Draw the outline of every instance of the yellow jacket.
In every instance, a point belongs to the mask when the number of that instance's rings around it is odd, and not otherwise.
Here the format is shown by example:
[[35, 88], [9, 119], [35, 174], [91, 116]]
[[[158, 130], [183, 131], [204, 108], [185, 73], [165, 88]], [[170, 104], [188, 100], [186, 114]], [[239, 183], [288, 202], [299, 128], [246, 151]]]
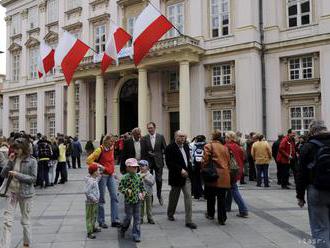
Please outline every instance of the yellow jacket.
[[92, 153], [87, 157], [86, 161], [87, 165], [91, 165], [94, 162], [98, 160], [102, 152], [103, 147], [99, 146], [101, 147], [96, 148], [93, 153]]
[[272, 153], [271, 148], [267, 141], [257, 141], [252, 145], [252, 149], [251, 152], [252, 156], [255, 161], [255, 164], [269, 164], [272, 158]]

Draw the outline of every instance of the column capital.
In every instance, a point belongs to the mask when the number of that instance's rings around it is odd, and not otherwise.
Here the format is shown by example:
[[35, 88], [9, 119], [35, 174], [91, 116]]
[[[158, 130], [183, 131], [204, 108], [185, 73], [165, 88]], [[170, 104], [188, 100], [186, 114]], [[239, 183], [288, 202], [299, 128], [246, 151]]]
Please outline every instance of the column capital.
[[178, 61], [180, 65], [188, 65], [191, 63], [187, 60], [180, 60]]
[[102, 74], [97, 74], [96, 76], [96, 80], [98, 80], [102, 79], [103, 81], [104, 77]]
[[138, 72], [141, 73], [139, 72], [143, 73], [141, 72], [147, 72], [147, 68], [145, 67], [138, 67]]

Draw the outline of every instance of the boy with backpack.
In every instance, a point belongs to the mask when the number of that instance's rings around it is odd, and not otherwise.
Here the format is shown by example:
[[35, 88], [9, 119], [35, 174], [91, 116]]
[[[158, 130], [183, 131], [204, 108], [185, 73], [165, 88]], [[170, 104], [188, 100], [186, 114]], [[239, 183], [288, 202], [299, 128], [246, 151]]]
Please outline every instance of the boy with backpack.
[[204, 153], [204, 147], [206, 143], [206, 137], [203, 135], [197, 135], [199, 136], [195, 137], [195, 141], [192, 147], [192, 166], [193, 170], [192, 177], [193, 175], [192, 182], [192, 194], [196, 200], [203, 196], [204, 192], [202, 185], [200, 169], [201, 169], [201, 165]]
[[298, 204], [302, 208], [305, 204], [305, 192], [307, 189], [307, 194], [308, 210], [311, 230], [313, 239], [312, 242], [316, 248], [321, 248], [330, 247], [329, 229], [330, 223], [330, 135], [323, 121], [312, 121], [310, 125], [310, 131], [308, 140], [301, 149], [297, 171], [296, 182], [296, 189]]

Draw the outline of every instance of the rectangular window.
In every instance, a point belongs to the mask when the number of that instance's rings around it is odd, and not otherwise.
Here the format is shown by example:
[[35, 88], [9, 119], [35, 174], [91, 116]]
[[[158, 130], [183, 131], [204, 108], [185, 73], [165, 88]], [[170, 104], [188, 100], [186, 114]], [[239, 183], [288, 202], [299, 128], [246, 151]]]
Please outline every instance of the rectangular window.
[[307, 56], [309, 57], [293, 58], [289, 59], [289, 76], [290, 80], [294, 80], [309, 79], [313, 78], [313, 57], [311, 56]]
[[[167, 11], [168, 19], [183, 35], [184, 31], [184, 4], [182, 3], [176, 3], [178, 4], [174, 4], [167, 7]], [[170, 38], [175, 37], [179, 35], [178, 31], [176, 29], [172, 28], [168, 33], [168, 37]]]
[[177, 71], [173, 71], [169, 72], [169, 90], [172, 91], [178, 91], [179, 89], [179, 76]]
[[223, 65], [217, 65], [213, 66], [212, 71], [212, 86], [216, 86], [227, 85], [231, 84], [231, 77], [232, 79], [231, 70], [231, 65], [229, 64], [225, 64]]
[[13, 119], [12, 122], [12, 132], [18, 132], [19, 130], [19, 120], [17, 119]]
[[18, 53], [12, 55], [12, 79], [13, 81], [17, 81], [19, 80], [20, 68], [20, 54]]
[[34, 29], [38, 27], [38, 19], [39, 21], [38, 14], [38, 7], [36, 6], [37, 7], [30, 8], [28, 11], [28, 29], [30, 30]]
[[229, 0], [210, 0], [210, 13], [211, 21], [210, 19], [211, 27], [211, 34], [212, 38], [214, 38], [229, 35], [230, 14], [229, 7]]
[[311, 0], [288, 0], [288, 26], [291, 27], [297, 27], [309, 24], [311, 23]]
[[106, 27], [105, 25], [95, 26], [95, 49], [97, 53], [101, 53], [105, 51], [106, 41]]
[[29, 78], [32, 79], [37, 79], [38, 77], [38, 64], [39, 48], [35, 48], [35, 47], [30, 49], [30, 55], [29, 59], [30, 61], [30, 71]]
[[67, 10], [75, 9], [76, 8], [81, 6], [81, 0], [70, 0], [66, 1], [67, 3]]
[[38, 99], [37, 94], [36, 92], [35, 94], [31, 94], [27, 96], [28, 100], [28, 107], [31, 108], [37, 108]]
[[29, 121], [29, 131], [30, 135], [34, 136], [37, 135], [37, 119], [35, 118], [31, 118]]
[[15, 97], [10, 97], [11, 107], [12, 107], [11, 110], [18, 110], [19, 108], [19, 96], [13, 96]]
[[47, 106], [55, 106], [55, 91], [48, 91], [50, 92], [46, 92], [47, 102]]
[[58, 21], [58, 0], [48, 0], [47, 3], [47, 13], [48, 23], [52, 23], [53, 22]]
[[224, 136], [225, 132], [233, 130], [232, 129], [232, 110], [217, 110], [212, 112], [212, 118], [213, 130], [217, 130], [216, 129], [220, 130], [223, 134]]
[[19, 26], [21, 26], [20, 21], [20, 14], [16, 14], [12, 16], [11, 27], [11, 35], [16, 35], [22, 32], [20, 30], [21, 27]]
[[312, 120], [314, 120], [315, 116], [315, 110], [313, 106], [296, 106], [298, 107], [294, 107], [290, 108], [290, 122], [291, 128], [295, 131], [300, 135], [306, 134], [307, 133], [309, 129], [309, 125]]
[[[127, 20], [127, 31], [132, 37], [133, 35], [134, 29], [136, 18], [137, 17], [129, 17]], [[128, 47], [132, 46], [132, 38], [128, 43]]]
[[49, 117], [48, 120], [48, 136], [51, 137], [55, 137], [55, 118], [53, 117]]

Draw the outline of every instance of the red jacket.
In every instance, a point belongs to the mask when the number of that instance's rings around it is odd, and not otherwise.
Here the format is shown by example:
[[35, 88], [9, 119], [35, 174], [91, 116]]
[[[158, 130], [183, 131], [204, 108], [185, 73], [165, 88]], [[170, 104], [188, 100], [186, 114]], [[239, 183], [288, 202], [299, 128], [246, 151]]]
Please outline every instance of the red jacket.
[[277, 156], [276, 159], [277, 162], [283, 164], [288, 164], [290, 163], [289, 158], [289, 156], [291, 156], [293, 160], [295, 157], [295, 142], [288, 137], [290, 136], [287, 136], [282, 139], [282, 140], [279, 147], [279, 151]]
[[231, 151], [239, 167], [239, 172], [237, 178], [236, 178], [238, 182], [240, 180], [243, 174], [244, 164], [244, 152], [242, 148], [236, 143], [231, 141], [232, 142], [227, 142], [226, 145], [228, 147], [229, 151]]

